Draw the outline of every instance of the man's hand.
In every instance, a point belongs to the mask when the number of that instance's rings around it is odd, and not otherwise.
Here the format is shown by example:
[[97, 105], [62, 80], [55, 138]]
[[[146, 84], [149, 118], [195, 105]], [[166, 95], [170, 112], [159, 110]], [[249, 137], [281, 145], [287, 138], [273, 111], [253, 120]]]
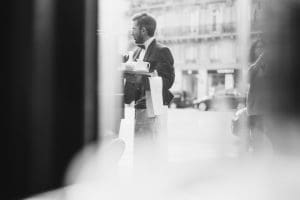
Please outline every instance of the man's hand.
[[133, 74], [126, 74], [125, 76], [126, 82], [131, 83], [135, 83], [136, 78], [135, 77]]
[[136, 84], [141, 83], [142, 79], [142, 75], [131, 74], [127, 74], [125, 78], [127, 82], [131, 83], [135, 83]]

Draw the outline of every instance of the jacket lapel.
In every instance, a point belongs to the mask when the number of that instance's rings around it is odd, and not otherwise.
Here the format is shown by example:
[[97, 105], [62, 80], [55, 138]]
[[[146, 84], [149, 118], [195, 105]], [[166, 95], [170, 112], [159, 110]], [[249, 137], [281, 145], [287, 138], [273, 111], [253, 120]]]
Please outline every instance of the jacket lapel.
[[156, 43], [156, 42], [155, 38], [150, 45], [148, 47], [143, 60], [144, 61], [146, 62], [149, 61], [149, 58], [151, 54]]
[[133, 56], [133, 60], [136, 61], [137, 61], [138, 58], [140, 54], [142, 49], [141, 48], [137, 48], [134, 52]]

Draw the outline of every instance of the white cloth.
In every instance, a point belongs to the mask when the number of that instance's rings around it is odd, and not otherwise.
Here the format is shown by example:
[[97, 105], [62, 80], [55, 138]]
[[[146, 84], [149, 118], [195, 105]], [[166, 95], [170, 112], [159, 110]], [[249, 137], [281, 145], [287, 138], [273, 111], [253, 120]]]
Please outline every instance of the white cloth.
[[167, 161], [168, 148], [167, 141], [168, 134], [167, 127], [167, 113], [168, 107], [164, 105], [163, 111], [161, 115], [149, 118], [146, 109], [136, 109], [135, 112], [134, 142], [134, 160], [135, 166], [142, 168], [143, 171], [145, 168], [152, 167], [156, 168], [163, 164]]
[[148, 117], [154, 117], [161, 114], [163, 111], [163, 99], [162, 94], [163, 89], [162, 82], [162, 78], [158, 76], [154, 77], [150, 77], [148, 78], [150, 87], [150, 91], [146, 91], [146, 105], [147, 109]]

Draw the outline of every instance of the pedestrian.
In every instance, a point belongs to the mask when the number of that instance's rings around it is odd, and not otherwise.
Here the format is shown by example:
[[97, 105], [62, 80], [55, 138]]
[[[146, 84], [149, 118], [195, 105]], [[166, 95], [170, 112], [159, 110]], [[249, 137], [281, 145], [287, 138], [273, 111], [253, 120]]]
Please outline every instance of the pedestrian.
[[255, 152], [261, 152], [264, 146], [264, 142], [265, 134], [266, 129], [264, 123], [264, 118], [265, 112], [267, 108], [267, 104], [269, 104], [268, 99], [268, 94], [267, 73], [267, 65], [264, 58], [264, 48], [265, 44], [262, 39], [258, 39], [258, 40], [254, 42], [250, 50], [250, 62], [252, 63], [249, 68], [248, 73], [249, 88], [247, 100], [247, 111], [249, 119], [248, 119], [253, 150]]
[[166, 149], [167, 145], [166, 139], [167, 135], [167, 109], [169, 104], [173, 97], [172, 93], [169, 90], [173, 84], [175, 76], [174, 69], [174, 62], [172, 54], [169, 48], [157, 42], [155, 38], [156, 20], [150, 15], [146, 13], [142, 13], [134, 16], [132, 19], [133, 24], [132, 29], [132, 35], [137, 47], [134, 52], [132, 58], [134, 62], [138, 60], [150, 63], [149, 72], [157, 71], [158, 76], [162, 78], [162, 95], [164, 110], [162, 114], [154, 117], [149, 117], [147, 114], [146, 99], [146, 90], [149, 90], [148, 78], [142, 75], [137, 75], [127, 76], [126, 79], [124, 91], [124, 100], [126, 104], [130, 104], [133, 100], [135, 104], [134, 147], [135, 158], [143, 160], [143, 162], [147, 163], [151, 160], [161, 157], [162, 155], [167, 156], [167, 153]]

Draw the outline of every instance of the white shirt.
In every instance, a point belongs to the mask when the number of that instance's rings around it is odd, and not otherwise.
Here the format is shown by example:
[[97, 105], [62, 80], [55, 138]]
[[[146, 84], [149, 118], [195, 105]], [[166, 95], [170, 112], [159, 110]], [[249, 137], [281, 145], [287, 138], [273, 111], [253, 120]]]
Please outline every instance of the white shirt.
[[138, 61], [139, 60], [143, 61], [145, 54], [149, 46], [155, 38], [156, 37], [152, 37], [150, 38], [143, 43], [145, 45], [145, 49], [142, 49], [139, 55]]

